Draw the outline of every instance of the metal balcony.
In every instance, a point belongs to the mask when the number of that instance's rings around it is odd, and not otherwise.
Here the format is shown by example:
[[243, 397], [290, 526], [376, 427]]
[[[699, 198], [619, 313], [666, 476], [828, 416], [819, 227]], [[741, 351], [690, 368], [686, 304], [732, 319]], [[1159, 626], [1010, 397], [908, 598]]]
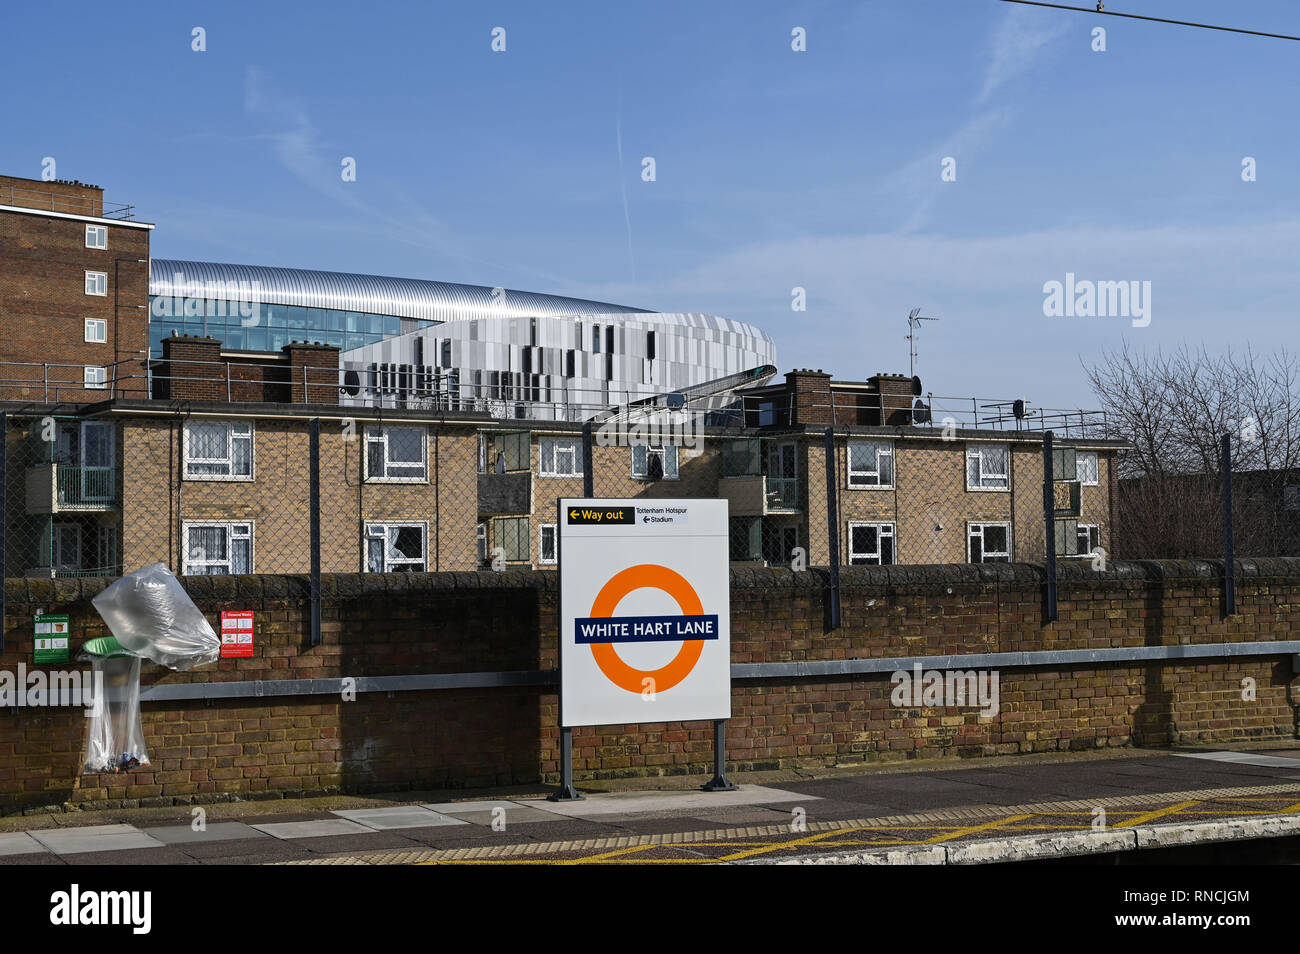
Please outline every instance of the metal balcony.
[[799, 478], [780, 478], [764, 476], [725, 477], [719, 481], [719, 494], [729, 501], [729, 514], [736, 516], [751, 516], [786, 513], [796, 513], [800, 511]]
[[26, 475], [26, 513], [34, 515], [54, 514], [68, 512], [92, 512], [113, 510], [116, 505], [116, 475], [113, 467], [81, 467], [52, 463], [28, 467]]

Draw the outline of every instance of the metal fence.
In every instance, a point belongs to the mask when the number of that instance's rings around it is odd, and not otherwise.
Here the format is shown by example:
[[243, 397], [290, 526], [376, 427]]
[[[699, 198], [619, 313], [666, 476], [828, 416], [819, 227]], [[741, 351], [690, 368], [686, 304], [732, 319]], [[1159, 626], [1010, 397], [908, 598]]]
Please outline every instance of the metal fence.
[[643, 499], [718, 497], [728, 500], [732, 565], [827, 569], [834, 627], [841, 567], [901, 564], [1032, 563], [1046, 566], [1046, 618], [1055, 618], [1055, 573], [1064, 560], [1102, 569], [1112, 559], [1196, 558], [1224, 560], [1225, 611], [1232, 612], [1232, 555], [1295, 555], [1300, 495], [1287, 474], [1233, 473], [1231, 440], [1225, 437], [1219, 474], [1125, 478], [1116, 448], [1091, 438], [1013, 428], [728, 427], [696, 412], [650, 407], [605, 414], [582, 425], [532, 420], [452, 421], [339, 417], [199, 415], [175, 405], [167, 413], [136, 417], [1, 413], [4, 576], [40, 578], [111, 577], [160, 561], [180, 575], [292, 574], [304, 576], [313, 605], [312, 640], [318, 640], [321, 573], [483, 572], [553, 568], [558, 560], [558, 500], [586, 496]]

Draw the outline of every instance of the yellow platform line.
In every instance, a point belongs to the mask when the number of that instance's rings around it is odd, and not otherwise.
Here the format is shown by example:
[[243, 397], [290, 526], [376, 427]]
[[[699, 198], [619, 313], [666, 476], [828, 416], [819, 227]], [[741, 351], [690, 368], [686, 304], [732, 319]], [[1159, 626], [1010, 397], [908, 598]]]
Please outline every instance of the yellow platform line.
[[1118, 828], [1134, 826], [1159, 818], [1178, 813], [1184, 809], [1203, 802], [1198, 799], [1179, 802], [1164, 808], [1146, 812], [1111, 826], [1113, 828]]
[[967, 835], [999, 828], [1020, 821], [1035, 817], [1035, 813], [1029, 813], [1010, 816], [983, 824], [956, 829], [946, 833], [935, 836], [921, 843], [925, 844], [935, 844]]
[[733, 861], [779, 850], [816, 843], [822, 840], [836, 835], [854, 831], [866, 830], [866, 826], [836, 829], [808, 836], [803, 838], [779, 842], [773, 844], [734, 853], [719, 858], [720, 861]]

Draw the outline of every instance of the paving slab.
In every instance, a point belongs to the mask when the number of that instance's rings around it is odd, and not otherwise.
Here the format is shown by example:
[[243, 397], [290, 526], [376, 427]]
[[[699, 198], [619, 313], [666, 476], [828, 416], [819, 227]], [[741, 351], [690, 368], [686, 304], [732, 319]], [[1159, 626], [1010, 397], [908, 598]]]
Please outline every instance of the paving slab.
[[232, 821], [208, 823], [203, 830], [196, 831], [189, 825], [160, 827], [144, 829], [145, 833], [165, 844], [178, 844], [258, 838], [265, 838], [269, 836], [241, 822]]
[[1246, 752], [1220, 751], [1218, 752], [1177, 752], [1171, 754], [1177, 757], [1207, 760], [1235, 765], [1245, 765], [1269, 768], [1283, 768], [1300, 772], [1300, 759], [1275, 756], [1265, 754]]
[[390, 807], [367, 809], [336, 810], [331, 813], [376, 831], [383, 830], [445, 826], [468, 824], [464, 820], [446, 815], [423, 806], [396, 806]]
[[164, 843], [127, 824], [90, 826], [53, 830], [48, 829], [32, 832], [31, 836], [53, 852], [63, 855], [80, 853], [162, 847]]
[[48, 853], [48, 849], [26, 832], [0, 834], [0, 856], [20, 855], [25, 854]]
[[327, 818], [305, 821], [288, 822], [265, 824], [257, 824], [250, 827], [279, 839], [294, 839], [338, 835], [368, 834], [374, 832], [372, 828], [341, 818]]
[[486, 800], [467, 802], [442, 802], [434, 804], [423, 804], [419, 807], [478, 825], [492, 825], [493, 813], [499, 808], [505, 811], [507, 825], [517, 822], [533, 822], [558, 821], [569, 816], [537, 807], [538, 799], [531, 799], [527, 805], [520, 801]]

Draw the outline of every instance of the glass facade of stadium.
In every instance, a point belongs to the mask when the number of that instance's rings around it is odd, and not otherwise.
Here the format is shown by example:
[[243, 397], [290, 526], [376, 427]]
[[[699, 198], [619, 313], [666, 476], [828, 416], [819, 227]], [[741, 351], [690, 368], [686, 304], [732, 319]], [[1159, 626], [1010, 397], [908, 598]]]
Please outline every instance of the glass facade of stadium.
[[224, 351], [275, 354], [295, 340], [339, 347], [341, 404], [372, 406], [487, 410], [499, 416], [581, 420], [603, 408], [732, 379], [750, 384], [775, 372], [775, 346], [766, 332], [742, 322], [700, 313], [662, 313], [603, 302], [497, 288], [347, 273], [153, 259], [150, 280], [150, 348], [153, 359], [161, 358], [161, 340], [173, 334], [217, 338]]
[[226, 350], [277, 352], [290, 342], [304, 340], [332, 345], [343, 351], [359, 348], [414, 329], [431, 326], [436, 322], [400, 318], [393, 315], [269, 303], [259, 303], [259, 322], [247, 324], [251, 317], [239, 313], [238, 303], [208, 298], [179, 299], [168, 296], [151, 296], [150, 349], [152, 358], [161, 358], [161, 339], [172, 334], [208, 336], [220, 340]]

